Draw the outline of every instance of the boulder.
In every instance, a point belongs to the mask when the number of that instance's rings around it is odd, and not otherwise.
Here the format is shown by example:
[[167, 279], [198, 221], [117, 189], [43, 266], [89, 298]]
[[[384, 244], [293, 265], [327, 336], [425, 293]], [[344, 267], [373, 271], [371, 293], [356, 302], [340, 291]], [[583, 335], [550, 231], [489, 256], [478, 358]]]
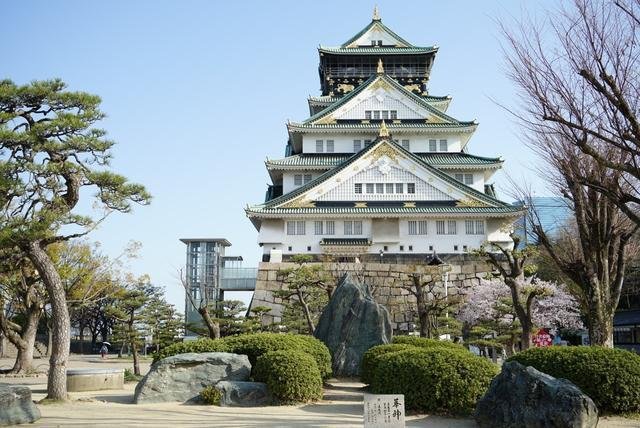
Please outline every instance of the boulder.
[[189, 401], [194, 402], [198, 401], [200, 392], [207, 386], [213, 385], [222, 380], [247, 380], [251, 372], [251, 365], [246, 355], [217, 352], [210, 353], [188, 353], [171, 356], [158, 361], [153, 364], [149, 372], [138, 384], [135, 389], [134, 402], [139, 403], [169, 402], [174, 401], [185, 402]]
[[31, 391], [28, 387], [5, 385], [0, 385], [0, 426], [7, 426], [28, 423], [32, 423], [38, 420], [41, 416], [40, 412], [33, 402], [31, 395]]
[[236, 381], [220, 381], [215, 386], [222, 394], [220, 402], [220, 406], [231, 407], [253, 407], [270, 405], [272, 401], [272, 397], [265, 383], [258, 382]]
[[478, 401], [474, 417], [481, 428], [533, 427], [586, 428], [596, 427], [598, 422], [598, 411], [593, 401], [571, 382], [564, 379], [557, 379], [539, 371], [532, 367], [526, 367], [517, 362], [505, 362], [502, 368], [502, 372], [493, 379], [487, 393]]
[[362, 283], [347, 273], [334, 292], [328, 304], [322, 313], [315, 332], [315, 336], [326, 344], [332, 355], [332, 368], [335, 376], [357, 376], [360, 372], [360, 366], [363, 354], [370, 348], [377, 345], [389, 343], [392, 337], [392, 328], [388, 311], [385, 307], [375, 302], [367, 285]]

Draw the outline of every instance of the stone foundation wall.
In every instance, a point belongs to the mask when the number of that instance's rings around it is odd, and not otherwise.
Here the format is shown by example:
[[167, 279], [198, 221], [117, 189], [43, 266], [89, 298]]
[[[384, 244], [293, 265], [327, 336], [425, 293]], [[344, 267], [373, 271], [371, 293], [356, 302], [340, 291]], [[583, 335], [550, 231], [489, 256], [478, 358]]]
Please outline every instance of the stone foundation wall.
[[[336, 282], [347, 272], [356, 276], [362, 281], [369, 286], [376, 301], [386, 307], [390, 313], [394, 331], [402, 331], [411, 330], [414, 323], [416, 310], [415, 297], [406, 289], [400, 285], [411, 282], [410, 274], [415, 273], [429, 274], [433, 270], [433, 266], [418, 265], [367, 263], [319, 263], [333, 276]], [[279, 277], [278, 271], [295, 266], [293, 263], [275, 263], [261, 262], [259, 266], [256, 286], [251, 307], [264, 306], [271, 308], [270, 312], [264, 316], [264, 324], [280, 323], [283, 309], [282, 299], [274, 296], [273, 291], [282, 289], [286, 286]], [[446, 262], [451, 266], [448, 275], [447, 286], [449, 294], [453, 294], [479, 283], [480, 278], [486, 277], [492, 269], [483, 260], [467, 255], [461, 255], [454, 257], [447, 257]], [[439, 281], [435, 284], [444, 292], [445, 286], [444, 281]]]

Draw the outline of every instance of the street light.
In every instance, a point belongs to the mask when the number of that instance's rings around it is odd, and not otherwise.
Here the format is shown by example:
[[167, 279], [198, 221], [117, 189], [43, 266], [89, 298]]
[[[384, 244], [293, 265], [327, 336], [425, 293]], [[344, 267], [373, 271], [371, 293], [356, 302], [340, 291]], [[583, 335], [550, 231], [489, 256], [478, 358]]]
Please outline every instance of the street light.
[[380, 261], [381, 265], [383, 263], [384, 251], [381, 249], [379, 252], [380, 257]]

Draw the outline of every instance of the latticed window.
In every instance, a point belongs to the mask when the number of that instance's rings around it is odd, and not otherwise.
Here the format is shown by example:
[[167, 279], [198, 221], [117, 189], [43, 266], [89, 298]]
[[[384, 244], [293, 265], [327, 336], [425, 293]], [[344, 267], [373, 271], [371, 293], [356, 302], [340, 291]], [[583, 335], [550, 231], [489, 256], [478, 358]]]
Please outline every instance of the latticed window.
[[287, 221], [287, 235], [295, 235], [296, 233], [296, 222], [294, 221]]
[[373, 140], [364, 140], [364, 146], [365, 148], [371, 145], [372, 141]]
[[296, 234], [299, 235], [305, 235], [306, 231], [305, 230], [305, 221], [297, 221], [296, 230]]
[[374, 184], [372, 183], [367, 183], [366, 186], [366, 192], [367, 194], [371, 194], [374, 193]]
[[458, 182], [463, 182], [464, 180], [464, 174], [460, 173], [455, 173], [454, 176], [455, 180], [460, 181]]
[[314, 224], [314, 229], [315, 235], [323, 235], [323, 221], [315, 221]]
[[326, 152], [329, 153], [333, 153], [334, 151], [334, 140], [327, 140], [326, 143]]
[[404, 184], [402, 183], [396, 183], [396, 193], [400, 194], [404, 193]]
[[475, 232], [475, 224], [473, 220], [466, 220], [465, 223], [465, 233], [468, 235], [474, 234]]
[[473, 174], [464, 174], [464, 183], [467, 185], [472, 185], [474, 181], [473, 176]]
[[316, 140], [316, 151], [317, 153], [321, 153], [324, 152], [324, 147], [323, 140]]
[[446, 139], [444, 139], [439, 141], [439, 147], [441, 152], [447, 152], [448, 150], [448, 143]]
[[443, 220], [437, 220], [436, 223], [436, 233], [439, 235], [444, 235], [445, 233], [445, 221]]
[[353, 143], [354, 151], [355, 153], [359, 152], [362, 148], [362, 145], [361, 140], [354, 140]]
[[310, 182], [311, 180], [312, 182], [312, 175], [310, 174], [305, 174], [304, 177], [304, 183], [306, 184]]
[[380, 119], [380, 111], [376, 110], [377, 111], [373, 111], [373, 119]]
[[394, 192], [394, 183], [386, 183], [385, 185], [386, 189], [386, 193], [391, 194], [395, 193]]
[[415, 183], [407, 183], [407, 193], [412, 194], [416, 193], [415, 192]]
[[417, 221], [408, 221], [408, 234], [411, 235], [417, 235]]
[[385, 110], [381, 111], [381, 118], [384, 120], [388, 120], [389, 118], [389, 111]]
[[476, 234], [484, 234], [485, 232], [485, 228], [484, 221], [482, 220], [476, 220]]
[[447, 234], [452, 235], [458, 234], [457, 233], [457, 222], [454, 220], [449, 220], [447, 226]]
[[372, 114], [370, 110], [366, 110], [368, 111], [365, 111], [365, 119], [370, 120], [372, 118]]
[[384, 183], [377, 183], [375, 184], [376, 188], [376, 193], [380, 194], [384, 193]]
[[437, 140], [433, 139], [435, 140], [429, 140], [429, 151], [432, 152], [436, 152], [437, 150]]
[[302, 185], [302, 174], [295, 174], [294, 177], [294, 185], [298, 186]]
[[334, 235], [335, 233], [335, 222], [333, 221], [327, 221], [326, 224], [326, 235]]
[[390, 118], [394, 120], [397, 119], [397, 110], [391, 110], [390, 113]]
[[427, 221], [426, 221], [423, 220], [418, 222], [418, 234], [422, 235], [426, 235], [427, 233]]
[[362, 183], [355, 183], [354, 186], [354, 192], [357, 194], [362, 194]]
[[363, 232], [362, 221], [354, 221], [353, 224], [353, 234], [356, 235], [362, 235]]
[[410, 148], [410, 144], [409, 140], [406, 139], [401, 141], [401, 144], [404, 149], [409, 150]]
[[353, 221], [344, 221], [344, 235], [352, 235], [353, 233]]

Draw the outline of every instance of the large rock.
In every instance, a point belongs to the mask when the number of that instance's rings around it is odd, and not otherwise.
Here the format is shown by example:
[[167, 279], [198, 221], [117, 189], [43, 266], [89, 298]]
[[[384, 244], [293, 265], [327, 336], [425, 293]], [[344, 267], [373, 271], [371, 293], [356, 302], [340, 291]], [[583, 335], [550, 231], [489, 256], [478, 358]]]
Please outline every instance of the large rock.
[[217, 352], [210, 353], [189, 353], [176, 355], [165, 358], [153, 364], [148, 374], [140, 381], [136, 387], [134, 398], [134, 403], [146, 403], [178, 401], [183, 402], [190, 401], [194, 402], [198, 400], [199, 393], [207, 386], [211, 386], [222, 380], [248, 380], [251, 370], [251, 365], [246, 355]]
[[347, 273], [341, 281], [321, 316], [314, 335], [326, 344], [332, 355], [333, 374], [337, 376], [354, 376], [359, 375], [362, 356], [371, 347], [382, 344], [389, 343], [392, 337], [392, 330], [389, 314], [385, 307], [375, 302], [368, 287]]
[[0, 425], [4, 426], [28, 423], [32, 423], [41, 418], [40, 412], [33, 402], [31, 396], [31, 391], [28, 387], [4, 385], [0, 385]]
[[564, 379], [557, 379], [541, 372], [532, 367], [526, 367], [517, 362], [506, 362], [502, 367], [502, 371], [492, 382], [486, 394], [478, 401], [475, 414], [475, 419], [481, 428], [533, 427], [586, 428], [596, 427], [598, 422], [598, 411], [593, 401], [571, 382]]
[[233, 407], [248, 407], [265, 406], [271, 404], [272, 397], [265, 383], [258, 382], [236, 381], [220, 381], [215, 386], [222, 394], [220, 402], [220, 406]]

